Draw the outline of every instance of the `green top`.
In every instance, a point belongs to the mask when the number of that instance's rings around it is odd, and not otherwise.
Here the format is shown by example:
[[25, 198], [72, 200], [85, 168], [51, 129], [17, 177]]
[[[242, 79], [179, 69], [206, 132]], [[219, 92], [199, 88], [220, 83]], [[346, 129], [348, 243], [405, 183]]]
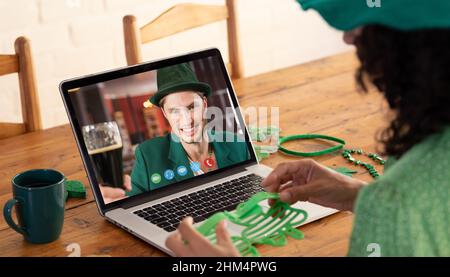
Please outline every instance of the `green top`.
[[450, 126], [442, 132], [431, 136], [411, 149], [398, 161], [389, 160], [386, 166], [386, 173], [374, 182], [361, 190], [358, 196], [355, 207], [355, 219], [348, 256], [368, 256], [373, 252], [371, 243], [378, 243], [381, 256], [450, 256], [450, 196]]
[[[136, 195], [144, 192], [163, 187], [171, 183], [177, 182], [194, 177], [188, 158], [184, 149], [178, 137], [172, 133], [164, 136], [153, 138], [142, 143], [135, 149], [135, 156], [136, 160], [131, 173], [132, 191], [126, 193], [129, 196]], [[246, 143], [238, 140], [238, 136], [233, 133], [227, 132], [217, 132], [213, 134], [208, 133], [214, 152], [218, 168], [224, 168], [247, 160], [250, 158]], [[168, 169], [172, 170], [174, 174], [173, 180], [166, 180], [164, 173]], [[156, 173], [160, 175], [160, 180], [157, 184], [151, 181], [151, 176]], [[180, 166], [186, 167], [187, 173], [182, 177], [177, 170]]]

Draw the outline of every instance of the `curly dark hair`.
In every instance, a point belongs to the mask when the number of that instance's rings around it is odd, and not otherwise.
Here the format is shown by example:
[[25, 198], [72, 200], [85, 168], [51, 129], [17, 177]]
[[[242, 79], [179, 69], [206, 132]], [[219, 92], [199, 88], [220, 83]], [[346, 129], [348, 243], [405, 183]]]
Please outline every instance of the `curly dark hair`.
[[430, 135], [438, 132], [450, 124], [450, 29], [432, 29], [412, 31], [401, 31], [378, 25], [371, 25], [365, 27], [355, 41], [357, 52], [361, 65], [356, 75], [357, 82], [366, 93], [367, 87], [364, 80], [366, 76], [384, 96], [390, 107], [395, 113], [395, 117], [388, 128], [381, 132], [378, 138], [384, 145], [384, 154], [399, 158], [416, 144], [420, 142]]

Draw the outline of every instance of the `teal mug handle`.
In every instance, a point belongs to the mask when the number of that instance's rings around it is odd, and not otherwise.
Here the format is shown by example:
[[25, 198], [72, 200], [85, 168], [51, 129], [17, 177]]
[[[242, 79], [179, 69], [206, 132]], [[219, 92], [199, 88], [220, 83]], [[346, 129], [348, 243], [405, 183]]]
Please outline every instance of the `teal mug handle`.
[[17, 232], [23, 235], [27, 234], [26, 233], [26, 230], [23, 228], [18, 226], [13, 220], [11, 214], [13, 206], [19, 202], [15, 199], [11, 199], [7, 201], [4, 207], [3, 212], [4, 217], [8, 225]]

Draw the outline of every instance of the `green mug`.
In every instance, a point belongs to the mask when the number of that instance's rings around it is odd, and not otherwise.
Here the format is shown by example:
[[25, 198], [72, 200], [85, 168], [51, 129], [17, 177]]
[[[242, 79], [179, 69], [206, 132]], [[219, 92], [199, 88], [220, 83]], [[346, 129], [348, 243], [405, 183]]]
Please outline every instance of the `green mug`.
[[[32, 243], [47, 243], [56, 240], [60, 235], [63, 226], [65, 206], [65, 178], [63, 174], [58, 171], [51, 169], [36, 169], [17, 174], [12, 180], [13, 199], [8, 200], [5, 205], [3, 211], [4, 217], [8, 225], [13, 229], [24, 236], [26, 240]], [[12, 218], [11, 213], [13, 206], [16, 206], [18, 224], [16, 224]]]

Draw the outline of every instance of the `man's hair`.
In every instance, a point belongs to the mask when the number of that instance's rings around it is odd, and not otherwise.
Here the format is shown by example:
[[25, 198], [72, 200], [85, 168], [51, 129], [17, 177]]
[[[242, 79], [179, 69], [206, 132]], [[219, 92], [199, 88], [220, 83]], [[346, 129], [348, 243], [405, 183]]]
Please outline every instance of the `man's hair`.
[[420, 142], [430, 135], [438, 132], [450, 124], [450, 29], [435, 29], [412, 31], [400, 31], [381, 26], [374, 25], [364, 27], [361, 35], [356, 38], [355, 44], [357, 48], [357, 55], [362, 63], [355, 77], [363, 90], [368, 91], [364, 82], [364, 74], [373, 83], [384, 96], [390, 106], [395, 112], [395, 117], [388, 128], [384, 130], [379, 134], [378, 138], [384, 145], [385, 154], [399, 158], [416, 144]]

